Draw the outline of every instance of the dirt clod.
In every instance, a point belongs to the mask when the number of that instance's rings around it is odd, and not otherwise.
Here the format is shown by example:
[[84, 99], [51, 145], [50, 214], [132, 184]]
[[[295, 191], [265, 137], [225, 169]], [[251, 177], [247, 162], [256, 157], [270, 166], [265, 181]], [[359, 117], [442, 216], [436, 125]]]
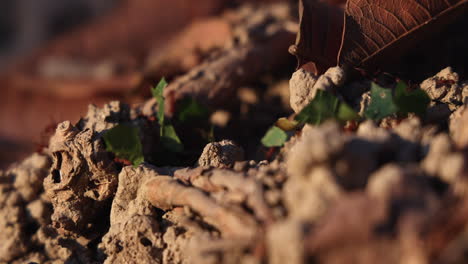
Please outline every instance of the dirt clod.
[[52, 218], [53, 225], [61, 234], [84, 235], [88, 229], [92, 228], [98, 212], [109, 205], [107, 199], [114, 196], [117, 186], [117, 174], [116, 165], [109, 154], [105, 150], [103, 142], [94, 129], [80, 130], [67, 121], [58, 125], [55, 135], [51, 139], [49, 149], [53, 157], [53, 163], [49, 174], [44, 181], [44, 188], [54, 207]]
[[236, 161], [240, 161], [243, 160], [244, 152], [242, 148], [236, 145], [233, 141], [227, 140], [222, 140], [224, 141], [210, 143], [206, 145], [198, 161], [197, 165], [204, 167], [215, 167], [219, 168], [228, 167], [232, 167]]
[[293, 109], [296, 113], [300, 112], [315, 96], [317, 90], [323, 90], [331, 92], [335, 92], [337, 88], [343, 85], [345, 80], [345, 74], [342, 68], [338, 67], [334, 67], [327, 70], [323, 75], [317, 76], [303, 69], [300, 69], [295, 72], [290, 80], [290, 104]]
[[434, 76], [429, 78], [420, 84], [420, 88], [426, 91], [432, 100], [446, 104], [453, 110], [455, 109], [463, 103], [464, 98], [462, 98], [463, 94], [463, 87], [459, 85], [459, 77], [457, 73], [453, 71], [452, 67], [447, 67]]

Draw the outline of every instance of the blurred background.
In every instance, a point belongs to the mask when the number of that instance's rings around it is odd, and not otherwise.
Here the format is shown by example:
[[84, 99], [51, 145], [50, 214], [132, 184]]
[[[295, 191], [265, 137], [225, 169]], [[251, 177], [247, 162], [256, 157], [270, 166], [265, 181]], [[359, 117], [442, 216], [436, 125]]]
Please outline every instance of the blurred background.
[[[223, 23], [216, 20], [220, 15], [243, 4], [260, 4], [266, 2], [297, 2], [286, 0], [281, 1], [267, 0], [77, 0], [1, 0], [0, 5], [0, 85], [2, 93], [0, 97], [0, 168], [4, 168], [13, 161], [17, 161], [34, 151], [39, 151], [48, 144], [48, 139], [58, 123], [64, 120], [78, 121], [86, 112], [89, 104], [101, 105], [112, 100], [120, 100], [130, 103], [143, 102], [149, 95], [149, 87], [163, 76], [170, 80], [201, 62], [208, 52], [223, 45], [230, 34]], [[206, 21], [197, 28], [195, 21]], [[191, 42], [193, 38], [197, 44], [196, 48]]]
[[119, 0], [100, 0], [96, 1], [90, 0], [3, 0], [0, 4], [0, 67], [3, 69], [17, 58], [28, 54], [46, 41], [51, 39], [95, 18], [101, 16], [115, 7]]

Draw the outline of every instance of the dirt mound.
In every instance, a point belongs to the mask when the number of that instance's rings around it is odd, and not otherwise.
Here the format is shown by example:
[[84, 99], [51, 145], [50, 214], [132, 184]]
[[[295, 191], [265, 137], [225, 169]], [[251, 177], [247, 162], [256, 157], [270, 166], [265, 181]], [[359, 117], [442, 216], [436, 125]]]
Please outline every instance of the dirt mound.
[[[114, 102], [100, 109], [92, 107], [84, 119], [75, 126], [67, 122], [60, 123], [45, 155], [36, 154], [2, 173], [0, 185], [2, 239], [1, 261], [15, 263], [32, 262], [49, 263], [54, 262], [163, 263], [301, 263], [313, 259], [321, 263], [383, 263], [428, 263], [436, 257], [443, 264], [464, 258], [465, 223], [468, 219], [468, 205], [465, 198], [468, 187], [466, 161], [466, 106], [460, 106], [451, 114], [449, 130], [444, 132], [414, 116], [398, 122], [390, 129], [377, 126], [373, 121], [365, 121], [353, 132], [344, 132], [339, 124], [331, 121], [317, 127], [306, 125], [298, 135], [292, 138], [272, 161], [242, 160], [242, 149], [229, 140], [207, 145], [196, 167], [155, 167], [149, 164], [122, 167], [113, 161], [112, 154], [105, 151], [102, 138], [103, 132], [121, 122], [131, 122], [141, 125], [144, 118], [134, 114], [140, 110]], [[430, 89], [430, 82], [451, 69], [447, 69], [422, 84], [425, 89]], [[465, 91], [458, 81], [446, 88]]]

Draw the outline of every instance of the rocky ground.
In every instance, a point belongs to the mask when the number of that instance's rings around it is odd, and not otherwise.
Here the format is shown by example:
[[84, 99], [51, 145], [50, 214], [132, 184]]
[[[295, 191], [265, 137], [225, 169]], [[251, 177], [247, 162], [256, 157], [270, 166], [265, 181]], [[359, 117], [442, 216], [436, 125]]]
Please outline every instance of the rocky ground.
[[[468, 167], [468, 81], [453, 68], [441, 68], [440, 72], [415, 85], [429, 94], [431, 102], [424, 115], [390, 116], [380, 121], [364, 120], [344, 124], [331, 120], [317, 126], [306, 125], [296, 131], [281, 149], [261, 147], [260, 138], [278, 117], [300, 111], [321, 90], [332, 91], [345, 100], [360, 114], [368, 103], [372, 78], [366, 77], [349, 79], [345, 70], [335, 66], [319, 77], [301, 69], [290, 75], [290, 58], [272, 55], [278, 50], [287, 50], [295, 29], [294, 8], [286, 3], [259, 9], [245, 7], [223, 14], [222, 19], [229, 22], [228, 40], [207, 50], [200, 62], [186, 61], [187, 69], [169, 70], [171, 64], [180, 65], [179, 53], [169, 53], [152, 61], [150, 73], [161, 67], [176, 76], [166, 89], [166, 96], [176, 101], [188, 95], [198, 99], [212, 109], [210, 118], [216, 140], [207, 144], [203, 141], [183, 142], [193, 152], [175, 165], [157, 164], [167, 153], [153, 151], [159, 139], [159, 124], [154, 120], [159, 106], [154, 98], [132, 105], [114, 101], [99, 107], [91, 105], [78, 122], [65, 121], [58, 124], [46, 147], [0, 172], [0, 263], [342, 263], [466, 263], [468, 251]], [[139, 128], [146, 162], [137, 166], [127, 165], [107, 149], [103, 138], [107, 130], [125, 122]], [[396, 79], [378, 79], [392, 86]], [[168, 117], [175, 113], [165, 109]], [[189, 128], [181, 134], [193, 133]]]

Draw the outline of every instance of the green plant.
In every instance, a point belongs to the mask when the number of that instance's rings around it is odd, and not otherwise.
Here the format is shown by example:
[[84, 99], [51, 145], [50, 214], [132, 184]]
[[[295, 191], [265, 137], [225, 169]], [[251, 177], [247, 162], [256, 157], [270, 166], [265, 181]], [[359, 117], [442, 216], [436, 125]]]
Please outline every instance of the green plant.
[[[357, 121], [361, 118], [350, 106], [331, 93], [323, 90], [318, 90], [316, 95], [313, 100], [298, 113], [293, 122], [285, 118], [280, 118], [275, 125], [268, 130], [261, 141], [264, 146], [269, 147], [281, 147], [290, 138], [285, 131], [295, 130], [305, 124], [318, 125], [328, 120], [333, 119], [343, 123], [347, 121]], [[424, 114], [430, 102], [430, 98], [423, 90], [419, 89], [410, 90], [406, 83], [402, 82], [398, 82], [394, 90], [382, 87], [372, 82], [370, 94], [371, 99], [370, 103], [364, 111], [364, 118], [379, 121], [386, 117], [393, 115], [405, 116], [409, 113]]]
[[339, 100], [336, 96], [331, 93], [327, 91], [322, 90], [318, 90], [316, 95], [312, 101], [306, 106], [301, 111], [294, 119], [300, 123], [298, 124], [306, 124], [318, 125], [329, 119], [334, 119], [343, 122], [354, 120], [359, 118], [358, 114], [349, 106], [345, 103]]
[[263, 137], [261, 141], [264, 146], [269, 147], [280, 147], [284, 145], [284, 144], [289, 138], [288, 134], [280, 128], [276, 126], [272, 126], [266, 133], [264, 137]]
[[144, 158], [140, 138], [140, 132], [138, 128], [127, 124], [119, 124], [111, 129], [107, 131], [103, 134], [103, 138], [106, 146], [106, 150], [115, 154], [118, 158], [130, 161], [134, 165], [132, 166], [137, 166], [143, 162], [144, 162]]
[[157, 116], [158, 122], [160, 126], [160, 138], [161, 144], [165, 149], [169, 151], [178, 153], [183, 151], [184, 147], [173, 126], [170, 121], [165, 119], [165, 103], [164, 90], [168, 85], [164, 78], [162, 78], [156, 87], [152, 89], [152, 93], [153, 97], [157, 100], [158, 106]]
[[348, 105], [340, 100], [334, 95], [329, 92], [321, 90], [318, 90], [316, 95], [312, 101], [296, 116], [294, 122], [284, 118], [280, 118], [276, 123], [276, 125], [270, 128], [262, 139], [261, 141], [264, 146], [269, 147], [281, 147], [290, 137], [285, 131], [294, 130], [303, 125], [306, 124], [318, 125], [330, 119], [334, 119], [343, 122], [359, 119], [358, 114]]
[[373, 120], [378, 121], [388, 116], [394, 115], [405, 116], [409, 113], [414, 113], [420, 115], [424, 114], [430, 102], [430, 98], [423, 90], [419, 89], [410, 90], [406, 83], [399, 81], [394, 90], [382, 87], [375, 83], [372, 83], [370, 95], [371, 100], [369, 105], [365, 110], [364, 114], [366, 118]]

